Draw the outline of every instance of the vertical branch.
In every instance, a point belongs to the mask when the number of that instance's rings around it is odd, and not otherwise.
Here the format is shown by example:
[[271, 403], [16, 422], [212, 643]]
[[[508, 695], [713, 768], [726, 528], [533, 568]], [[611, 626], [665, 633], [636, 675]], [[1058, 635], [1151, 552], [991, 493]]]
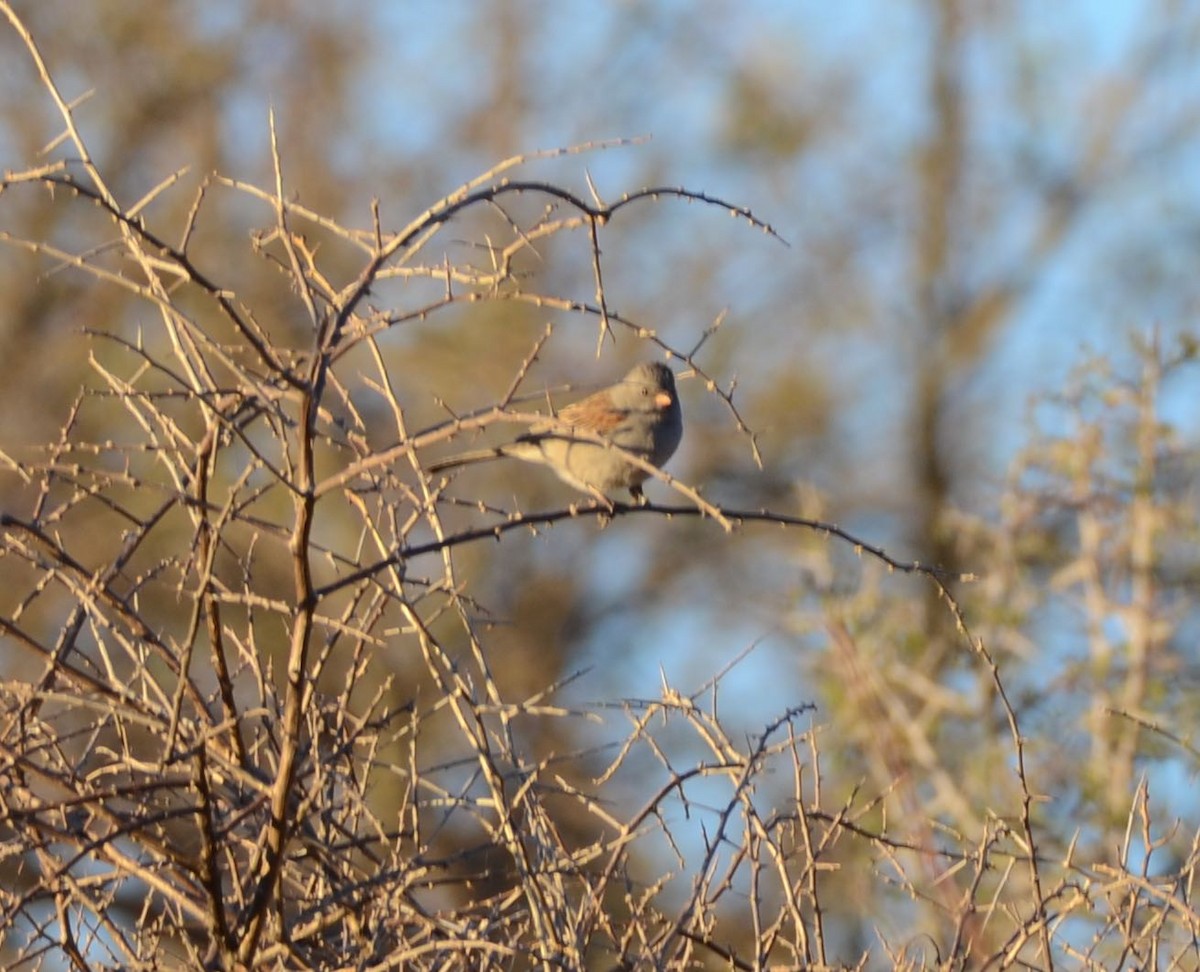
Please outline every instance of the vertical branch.
[[[1163, 528], [1165, 513], [1156, 494], [1158, 477], [1157, 460], [1161, 437], [1157, 403], [1161, 378], [1161, 353], [1156, 334], [1149, 347], [1143, 349], [1141, 378], [1135, 395], [1133, 485], [1128, 514], [1128, 533], [1130, 584], [1130, 603], [1126, 616], [1127, 640], [1126, 672], [1116, 700], [1122, 711], [1132, 713], [1143, 712], [1150, 676], [1150, 666], [1157, 636], [1157, 542]], [[1117, 728], [1109, 784], [1109, 806], [1115, 808], [1127, 799], [1133, 788], [1134, 768], [1141, 728], [1134, 720], [1122, 720]]]
[[[930, 135], [922, 151], [919, 172], [919, 221], [915, 272], [917, 333], [912, 346], [918, 350], [915, 425], [917, 439], [915, 457], [920, 511], [915, 533], [919, 542], [928, 546], [933, 563], [952, 569], [953, 549], [939, 524], [950, 490], [950, 473], [940, 436], [947, 383], [953, 379], [949, 349], [952, 329], [956, 326], [947, 297], [952, 283], [952, 264], [961, 200], [961, 183], [965, 156], [964, 97], [961, 74], [963, 17], [960, 0], [932, 0], [926, 5], [934, 19], [934, 35], [930, 43], [931, 68], [929, 106], [932, 115]], [[931, 620], [941, 615], [929, 601]]]
[[313, 349], [308, 374], [299, 389], [295, 440], [296, 458], [288, 471], [288, 485], [292, 496], [293, 519], [288, 539], [288, 553], [292, 570], [293, 613], [286, 659], [283, 713], [278, 733], [278, 759], [270, 793], [268, 824], [247, 874], [257, 883], [238, 950], [239, 962], [252, 965], [273, 899], [277, 894], [290, 834], [298, 822], [290, 818], [299, 756], [304, 740], [304, 711], [311, 693], [307, 664], [318, 604], [312, 572], [312, 533], [316, 514], [315, 459], [320, 413], [328, 375], [329, 359], [336, 332], [330, 328], [331, 313], [319, 318], [308, 281], [291, 240], [286, 218], [282, 168], [271, 115], [271, 130], [275, 177], [275, 205], [278, 234], [288, 256], [295, 288], [303, 299], [313, 327]]

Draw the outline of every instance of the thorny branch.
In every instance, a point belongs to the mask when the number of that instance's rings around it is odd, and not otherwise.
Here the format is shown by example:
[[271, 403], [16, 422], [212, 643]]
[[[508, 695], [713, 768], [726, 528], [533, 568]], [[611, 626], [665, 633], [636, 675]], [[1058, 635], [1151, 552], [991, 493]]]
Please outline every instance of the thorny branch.
[[[0, 240], [137, 301], [158, 325], [88, 322], [92, 378], [46, 449], [2, 452], [6, 508], [0, 515], [1, 633], [11, 647], [0, 682], [0, 947], [10, 963], [148, 967], [163, 957], [193, 967], [509, 968], [686, 968], [714, 959], [737, 967], [862, 968], [870, 954], [832, 956], [839, 884], [851, 868], [907, 903], [926, 903], [940, 968], [1052, 966], [1037, 936], [1074, 955], [1079, 937], [1058, 935], [1066, 920], [1101, 910], [1088, 960], [1164, 947], [1196, 955], [1195, 852], [1171, 874], [1050, 859], [1039, 829], [1023, 731], [995, 656], [971, 630], [955, 585], [974, 579], [890, 553], [834, 523], [767, 510], [728, 509], [663, 470], [647, 469], [685, 502], [637, 507], [588, 500], [539, 513], [459, 501], [423, 467], [423, 449], [493, 423], [547, 421], [517, 394], [554, 333], [539, 335], [500, 399], [472, 414], [410, 430], [404, 382], [377, 341], [389, 328], [489, 299], [515, 301], [595, 321], [600, 340], [617, 331], [682, 364], [722, 405], [761, 466], [757, 444], [727, 385], [705, 369], [705, 345], [724, 315], [684, 350], [610, 307], [600, 241], [622, 209], [673, 199], [720, 209], [777, 238], [773, 228], [748, 210], [701, 191], [647, 187], [608, 204], [556, 184], [509, 176], [533, 158], [625, 147], [635, 139], [508, 158], [389, 232], [376, 206], [366, 229], [347, 227], [289, 197], [283, 149], [272, 136], [275, 184], [265, 189], [219, 176], [204, 178], [179, 224], [155, 224], [149, 204], [186, 187], [175, 172], [129, 208], [115, 200], [29, 32], [4, 0], [0, 3], [58, 113], [73, 157], [4, 174], [0, 193], [52, 192], [57, 205], [95, 207], [115, 235], [67, 244], [5, 232]], [[553, 681], [514, 699], [505, 691], [471, 584], [454, 562], [466, 545], [568, 520], [604, 526], [625, 518], [709, 518], [728, 530], [713, 543], [752, 544], [757, 526], [776, 525], [847, 544], [870, 561], [936, 586], [971, 652], [985, 665], [1011, 741], [1014, 824], [990, 818], [981, 833], [957, 833], [937, 820], [937, 840], [887, 817], [888, 793], [827, 793], [820, 744], [839, 728], [808, 725], [812, 707], [795, 704], [747, 736], [718, 705], [728, 669], [691, 697], [663, 677], [659, 697], [619, 703], [625, 730], [605, 739], [612, 704], [566, 705]], [[198, 253], [197, 220], [225, 194], [261, 207], [269, 227], [252, 241], [250, 258], [285, 276], [306, 331], [298, 349], [223, 282], [220, 259]], [[592, 265], [593, 298], [537, 290], [512, 269], [524, 250], [580, 240]], [[509, 235], [452, 260], [440, 233], [478, 211], [503, 212]], [[383, 281], [445, 281], [442, 299], [376, 310], [366, 300]], [[547, 720], [584, 741], [565, 752], [538, 751], [523, 734], [531, 720]], [[305, 232], [321, 234], [356, 260], [353, 279], [340, 285]], [[879, 950], [905, 968], [927, 959], [916, 939], [882, 932]], [[380, 446], [361, 404], [364, 390], [384, 403], [390, 446]], [[526, 221], [505, 209], [522, 196], [544, 199], [553, 215]]]

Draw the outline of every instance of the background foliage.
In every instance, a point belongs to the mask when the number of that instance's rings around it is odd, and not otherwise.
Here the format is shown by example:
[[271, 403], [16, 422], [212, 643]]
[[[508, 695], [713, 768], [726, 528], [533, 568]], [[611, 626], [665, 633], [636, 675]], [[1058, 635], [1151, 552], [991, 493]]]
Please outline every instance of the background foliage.
[[[835, 15], [823, 5], [716, 4], [700, 18], [685, 5], [228, 3], [1, 4], [0, 61], [0, 408], [3, 662], [0, 668], [0, 932], [6, 965], [37, 967], [990, 967], [1194, 968], [1198, 960], [1197, 676], [1195, 426], [1197, 12], [1182, 4], [862, 3]], [[651, 496], [684, 512], [596, 510], [548, 475], [503, 462], [443, 481], [422, 472], [431, 457], [499, 437], [532, 412], [619, 375], [633, 360], [667, 355], [683, 378], [686, 442]]]

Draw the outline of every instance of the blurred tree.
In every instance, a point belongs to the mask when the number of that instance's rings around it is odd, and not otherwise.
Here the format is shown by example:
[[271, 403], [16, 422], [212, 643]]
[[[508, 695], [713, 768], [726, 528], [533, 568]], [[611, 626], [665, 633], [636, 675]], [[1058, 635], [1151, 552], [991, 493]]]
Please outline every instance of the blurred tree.
[[[207, 5], [202, 13], [187, 2], [132, 4], [109, 0], [81, 5], [53, 1], [30, 5], [27, 21], [68, 98], [85, 101], [79, 115], [99, 167], [111, 176], [111, 189], [123, 205], [132, 206], [167, 180], [182, 177], [191, 191], [160, 194], [149, 204], [157, 215], [182, 219], [209, 173], [265, 175], [267, 168], [265, 121], [268, 105], [275, 105], [293, 176], [308, 203], [336, 213], [363, 188], [345, 182], [337, 167], [339, 145], [345, 145], [359, 121], [343, 110], [356, 80], [354, 52], [367, 43], [362, 19], [346, 17], [331, 31], [327, 12], [304, 2], [245, 3], [235, 0]], [[0, 386], [5, 397], [0, 418], [6, 437], [45, 436], [61, 422], [61, 407], [75, 395], [85, 361], [77, 338], [82, 328], [103, 325], [132, 336], [139, 325], [129, 293], [78, 288], [68, 274], [59, 273], [60, 287], [43, 286], [44, 267], [26, 254], [0, 263]], [[4, 96], [0, 106], [0, 151], [8, 168], [37, 157], [61, 129], [12, 33], [3, 35]], [[91, 216], [59, 205], [47, 195], [26, 194], [3, 214], [6, 231], [60, 242], [71, 238]], [[204, 241], [245, 237], [251, 226], [238, 199], [214, 191], [192, 235]], [[269, 284], [254, 274], [234, 279], [249, 299], [260, 300], [263, 327], [299, 342], [295, 320], [273, 318]], [[11, 403], [31, 401], [43, 404], [34, 414]]]
[[[1076, 344], [1088, 339], [1125, 370], [1127, 327], [1159, 322], [1167, 345], [1197, 307], [1193, 125], [1200, 105], [1200, 13], [1167, 1], [1127, 10], [1070, 2], [1044, 10], [937, 0], [836, 10], [800, 5], [719, 3], [700, 17], [680, 3], [611, 6], [497, 2], [466, 5], [274, 2], [29, 4], [25, 19], [64, 91], [119, 204], [174, 232], [199, 254], [195, 270], [230, 289], [290, 363], [312, 353], [312, 326], [268, 218], [213, 172], [270, 188], [274, 182], [265, 115], [274, 106], [287, 196], [333, 223], [306, 222], [303, 233], [333, 291], [352, 285], [362, 265], [331, 224], [370, 227], [370, 200], [379, 196], [381, 230], [395, 230], [476, 171], [534, 146], [652, 133], [637, 149], [533, 160], [522, 172], [610, 202], [638, 186], [682, 183], [748, 204], [782, 230], [791, 251], [716, 227], [703, 206], [621, 210], [600, 231], [605, 307], [687, 357], [720, 381], [757, 437], [763, 468], [730, 411], [679, 363], [687, 435], [670, 470], [722, 505], [823, 516], [924, 561], [988, 575], [962, 594], [970, 618], [1019, 692], [1018, 711], [1063, 749], [1036, 753], [1037, 785], [1062, 802], [1043, 819], [1060, 851], [1078, 806], [1103, 845], [1134, 801], [1140, 771], [1160, 764], [1137, 720], [1162, 716], [1186, 738], [1189, 724], [1170, 676], [1195, 664], [1188, 607], [1163, 620], [1163, 571], [1180, 588], [1195, 574], [1191, 556], [1166, 542], [1194, 528], [1163, 496], [1157, 352], [1139, 360], [1136, 433], [1116, 444], [1104, 437], [1113, 417], [1046, 434], [1048, 493], [1009, 490], [999, 513], [1001, 470], [1026, 437], [1014, 417], [1031, 388], [1062, 383]], [[587, 667], [573, 701], [653, 694], [660, 664], [671, 678], [698, 687], [746, 644], [760, 645], [740, 667], [746, 698], [725, 702], [732, 721], [759, 732], [764, 708], [820, 701], [827, 790], [846, 800], [867, 779], [875, 824], [924, 847], [945, 827], [973, 842], [999, 817], [1016, 828], [1022, 794], [1012, 786], [1013, 740], [986, 664], [969, 652], [937, 589], [881, 577], [824, 539], [749, 527], [733, 542], [703, 521], [618, 520], [601, 533], [571, 522], [455, 554], [487, 651], [446, 611], [430, 622], [457, 654], [483, 653], [505, 695], [525, 699]], [[556, 327], [520, 389], [533, 396], [567, 382], [582, 392], [660, 348], [617, 326], [596, 361], [598, 294], [586, 224], [550, 234], [572, 207], [532, 194], [460, 216], [414, 276], [374, 280], [365, 305], [411, 429], [497, 402], [548, 323]], [[0, 442], [6, 451], [53, 442], [92, 371], [87, 356], [117, 354], [77, 339], [82, 329], [162, 343], [138, 294], [80, 277], [52, 253], [6, 248], [0, 264]], [[88, 239], [93, 264], [139, 281], [108, 214], [46, 193], [4, 190], [0, 231], [67, 250]], [[61, 156], [60, 123], [15, 35], [0, 32], [0, 157], [6, 170]], [[465, 528], [493, 509], [547, 509], [578, 499], [544, 471], [499, 462], [455, 477], [445, 522]], [[587, 750], [560, 770], [564, 786], [582, 787], [606, 765], [589, 725], [531, 716], [517, 733], [538, 759]], [[879, 902], [902, 915], [910, 888], [891, 894], [850, 866], [833, 878], [846, 948], [867, 948]], [[439, 693], [419, 652], [389, 652], [364, 679], [404, 705]], [[331, 409], [379, 451], [396, 444], [388, 399], [354, 386]], [[940, 940], [970, 873], [914, 855], [940, 896], [921, 926]], [[511, 273], [491, 287], [438, 277], [439, 265], [484, 267], [497, 240], [511, 240]], [[112, 514], [90, 506], [75, 512], [81, 562], [103, 556]], [[224, 318], [180, 279], [171, 296], [222, 344], [234, 342]], [[78, 434], [103, 443], [129, 419], [122, 408], [80, 409]], [[422, 727], [427, 752], [454, 756], [452, 720], [442, 711]], [[592, 834], [590, 810], [573, 805], [555, 822], [572, 846]], [[289, 563], [269, 558], [256, 566], [270, 594], [290, 590]], [[449, 858], [483, 838], [447, 827], [431, 843]], [[365, 342], [338, 360], [344, 375], [374, 374]], [[16, 477], [4, 482], [4, 509], [27, 502], [32, 486]], [[1169, 416], [1181, 441], [1195, 440], [1195, 415], [1178, 406]], [[164, 630], [182, 622], [172, 603], [147, 609]], [[378, 806], [401, 800], [399, 776], [373, 793]], [[880, 846], [853, 843], [841, 862], [863, 864]], [[357, 518], [342, 510], [326, 528], [349, 537]], [[285, 646], [277, 630], [261, 647], [278, 663]], [[1102, 459], [1125, 469], [1118, 486], [1100, 476]], [[1186, 363], [1167, 369], [1192, 392]], [[1068, 621], [1077, 607], [1088, 619], [1082, 634]], [[245, 258], [249, 233], [264, 261]], [[496, 866], [495, 894], [513, 877]], [[787, 777], [769, 798], [791, 799]]]

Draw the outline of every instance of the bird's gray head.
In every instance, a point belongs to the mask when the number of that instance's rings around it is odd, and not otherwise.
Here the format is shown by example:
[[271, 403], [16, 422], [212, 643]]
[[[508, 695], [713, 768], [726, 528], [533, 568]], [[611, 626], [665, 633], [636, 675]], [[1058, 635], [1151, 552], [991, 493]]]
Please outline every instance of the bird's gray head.
[[679, 408], [673, 373], [666, 365], [658, 362], [649, 362], [636, 365], [612, 390], [613, 403], [616, 407], [636, 411], [663, 411]]

